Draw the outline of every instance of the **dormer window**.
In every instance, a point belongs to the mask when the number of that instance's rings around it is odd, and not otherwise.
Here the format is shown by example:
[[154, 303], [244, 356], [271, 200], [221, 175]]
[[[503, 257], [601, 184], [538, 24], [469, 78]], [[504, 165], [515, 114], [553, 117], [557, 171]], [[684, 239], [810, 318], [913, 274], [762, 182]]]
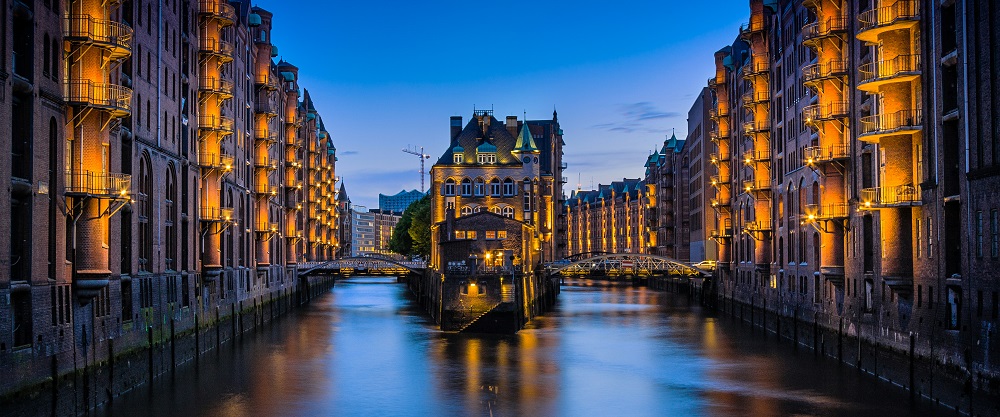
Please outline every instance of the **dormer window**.
[[483, 164], [496, 164], [496, 153], [477, 153], [478, 163]]
[[463, 163], [464, 158], [464, 154], [460, 153], [457, 153], [453, 155], [453, 161], [455, 164], [459, 164]]

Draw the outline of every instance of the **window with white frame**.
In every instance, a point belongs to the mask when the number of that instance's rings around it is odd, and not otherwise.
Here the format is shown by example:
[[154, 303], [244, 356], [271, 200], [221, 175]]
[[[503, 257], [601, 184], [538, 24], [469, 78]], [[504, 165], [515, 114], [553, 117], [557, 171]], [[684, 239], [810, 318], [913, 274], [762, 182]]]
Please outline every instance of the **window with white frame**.
[[491, 196], [495, 197], [499, 197], [501, 194], [501, 183], [499, 179], [495, 178], [491, 180], [490, 185], [490, 192]]
[[472, 214], [473, 210], [474, 209], [470, 206], [466, 205], [461, 208], [460, 212], [462, 216]]
[[468, 178], [464, 178], [461, 183], [461, 195], [464, 196], [471, 196], [472, 194], [472, 183], [470, 179]]
[[453, 162], [456, 164], [460, 164], [464, 162], [464, 154], [459, 152], [457, 152], [453, 154]]
[[503, 181], [503, 192], [504, 196], [514, 196], [516, 193], [516, 189], [515, 184], [513, 180], [508, 178]]
[[501, 213], [504, 217], [513, 218], [514, 218], [514, 212], [513, 207], [509, 206], [504, 206], [502, 209], [502, 213]]
[[485, 183], [483, 179], [481, 178], [476, 178], [474, 182], [474, 195], [477, 196], [484, 196], [485, 194]]
[[454, 180], [449, 178], [445, 183], [444, 186], [444, 195], [449, 196], [454, 196], [456, 191], [456, 184]]

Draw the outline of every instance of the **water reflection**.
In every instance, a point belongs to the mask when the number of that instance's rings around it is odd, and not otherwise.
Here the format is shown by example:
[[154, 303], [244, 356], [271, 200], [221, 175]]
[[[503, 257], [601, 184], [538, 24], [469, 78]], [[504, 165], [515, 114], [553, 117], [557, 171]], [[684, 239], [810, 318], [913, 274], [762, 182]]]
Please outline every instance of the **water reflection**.
[[441, 334], [411, 302], [404, 286], [389, 278], [355, 278], [339, 282], [331, 293], [273, 326], [203, 357], [199, 367], [183, 367], [173, 376], [121, 398], [102, 414], [171, 416], [484, 415], [503, 416], [526, 415], [722, 415], [743, 416], [879, 414], [884, 416], [934, 414], [933, 410], [911, 410], [905, 392], [829, 363], [754, 333], [732, 320], [704, 314], [684, 297], [625, 285], [585, 281], [570, 282], [564, 288], [555, 311], [532, 322], [528, 328], [513, 336]]

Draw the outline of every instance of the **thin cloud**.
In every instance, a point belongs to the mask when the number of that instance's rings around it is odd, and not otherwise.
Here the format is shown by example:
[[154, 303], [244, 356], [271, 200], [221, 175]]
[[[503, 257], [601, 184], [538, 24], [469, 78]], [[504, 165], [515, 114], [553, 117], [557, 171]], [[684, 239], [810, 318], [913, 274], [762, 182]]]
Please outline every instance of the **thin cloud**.
[[346, 156], [355, 155], [361, 153], [358, 151], [341, 151], [337, 153], [341, 156]]
[[664, 131], [663, 129], [658, 129], [647, 126], [646, 123], [655, 120], [678, 117], [678, 113], [659, 110], [650, 102], [642, 101], [619, 106], [619, 112], [623, 120], [612, 122], [599, 124], [591, 126], [591, 128], [622, 133], [632, 133], [636, 132], [647, 133], [660, 133]]

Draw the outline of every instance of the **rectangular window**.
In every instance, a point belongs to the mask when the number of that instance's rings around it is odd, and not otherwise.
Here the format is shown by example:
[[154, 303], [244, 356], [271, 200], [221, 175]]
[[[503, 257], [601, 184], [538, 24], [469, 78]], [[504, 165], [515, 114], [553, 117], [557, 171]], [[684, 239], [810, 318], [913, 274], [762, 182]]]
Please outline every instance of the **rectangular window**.
[[455, 239], [465, 239], [465, 235], [466, 237], [465, 231], [455, 231]]
[[1000, 256], [1000, 218], [998, 218], [998, 212], [996, 209], [992, 209], [990, 215], [991, 239], [991, 256], [995, 258]]
[[949, 329], [954, 330], [959, 329], [960, 323], [961, 299], [960, 287], [948, 286], [946, 290], [946, 296], [947, 308], [946, 312], [947, 316], [947, 324]]
[[497, 238], [500, 239], [506, 239], [507, 237], [507, 231], [505, 230], [499, 230], [501, 231], [497, 231]]
[[922, 285], [918, 285], [917, 288], [917, 307], [922, 307], [923, 296]]
[[466, 238], [469, 239], [476, 239], [476, 231], [467, 231], [466, 234]]
[[492, 240], [496, 239], [496, 231], [489, 230], [491, 231], [485, 231], [485, 238], [488, 240]]
[[918, 243], [915, 245], [915, 255], [918, 259], [921, 255], [921, 250], [922, 246], [920, 237], [921, 235], [921, 220], [916, 218], [915, 223], [915, 241]]
[[977, 257], [983, 257], [983, 234], [984, 232], [983, 215], [982, 211], [976, 211], [976, 240], [975, 244], [976, 246], [975, 251]]
[[132, 320], [133, 312], [132, 280], [121, 280], [121, 320], [126, 322]]
[[928, 216], [926, 223], [927, 233], [927, 257], [932, 259], [933, 255], [933, 249], [934, 239], [933, 237], [932, 218]]

